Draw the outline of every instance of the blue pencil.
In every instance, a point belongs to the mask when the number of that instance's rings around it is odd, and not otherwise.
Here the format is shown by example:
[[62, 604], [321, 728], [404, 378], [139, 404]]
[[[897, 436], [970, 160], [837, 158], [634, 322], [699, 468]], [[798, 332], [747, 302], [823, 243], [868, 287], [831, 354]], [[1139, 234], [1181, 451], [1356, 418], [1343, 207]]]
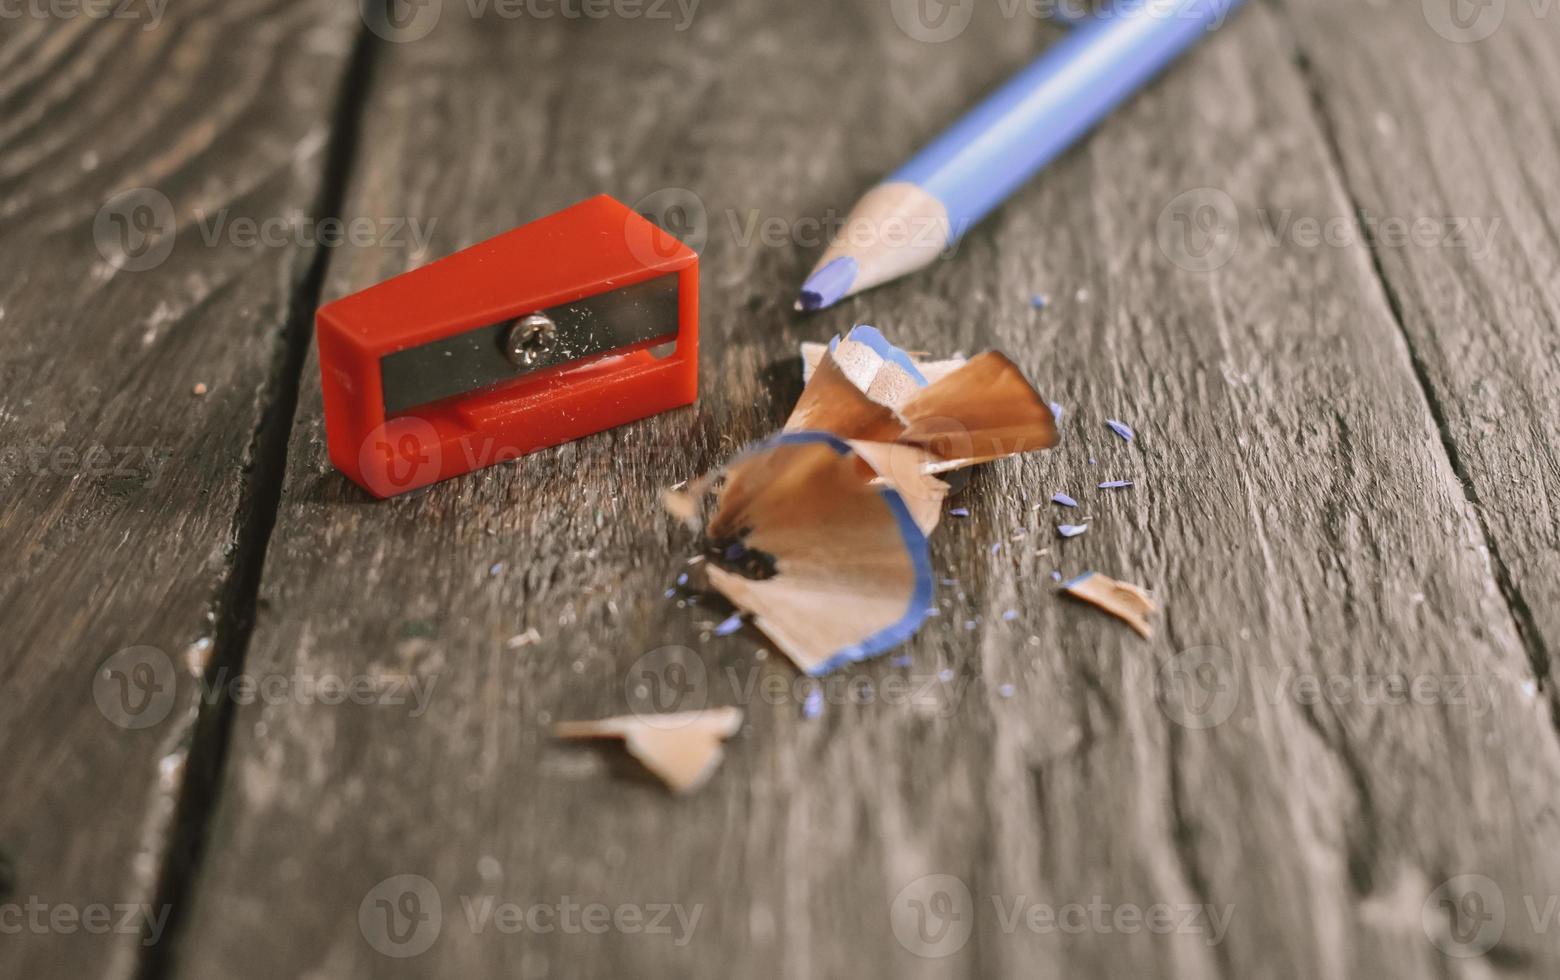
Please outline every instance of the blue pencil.
[[1050, 161], [1062, 153], [1196, 41], [1219, 26], [1242, 0], [1116, 0], [1116, 7], [1074, 25], [1067, 36], [1011, 79], [860, 200], [802, 287], [796, 309], [809, 311], [828, 307], [842, 299], [925, 266]]

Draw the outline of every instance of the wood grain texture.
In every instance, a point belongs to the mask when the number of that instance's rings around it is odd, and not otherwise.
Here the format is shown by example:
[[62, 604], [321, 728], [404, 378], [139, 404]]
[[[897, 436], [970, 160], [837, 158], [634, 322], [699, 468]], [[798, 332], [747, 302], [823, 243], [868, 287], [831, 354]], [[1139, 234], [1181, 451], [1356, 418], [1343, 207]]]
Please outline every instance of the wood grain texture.
[[1548, 681], [1560, 643], [1560, 320], [1560, 99], [1560, 7], [1540, 2], [1501, 3], [1467, 10], [1443, 3], [1368, 5], [1328, 2], [1281, 4], [1298, 43], [1357, 208], [1377, 222], [1375, 253], [1387, 292], [1468, 493], [1478, 503], [1502, 586], [1542, 679]]
[[[186, 842], [169, 840], [196, 727], [199, 664], [220, 658], [232, 617], [230, 588], [242, 550], [255, 441], [277, 381], [282, 330], [293, 288], [310, 255], [298, 248], [239, 248], [221, 234], [209, 245], [200, 225], [220, 213], [257, 218], [310, 209], [317, 195], [335, 83], [345, 65], [353, 26], [324, 3], [116, 4], [113, 17], [50, 16], [50, 6], [9, 7], [0, 38], [0, 408], [0, 679], [6, 695], [0, 714], [0, 976], [133, 977], [164, 924], [159, 878], [169, 856]], [[116, 196], [129, 188], [150, 188], [141, 199]]]
[[[1306, 83], [1272, 9], [1257, 5], [972, 234], [952, 261], [811, 320], [790, 313], [791, 294], [815, 253], [790, 239], [846, 202], [1041, 44], [1042, 28], [981, 4], [968, 31], [941, 46], [912, 41], [880, 4], [776, 5], [755, 1], [702, 6], [688, 31], [645, 20], [476, 21], [452, 5], [426, 39], [383, 46], [347, 210], [437, 221], [430, 250], [343, 249], [333, 258], [325, 294], [337, 296], [600, 190], [703, 210], [704, 392], [700, 405], [399, 499], [372, 504], [327, 465], [313, 362], [308, 366], [247, 669], [256, 676], [363, 679], [368, 705], [279, 697], [242, 708], [177, 974], [257, 976], [1420, 976], [1496, 965], [1544, 976], [1560, 966], [1518, 898], [1556, 890], [1552, 802], [1560, 755], [1523, 643], [1367, 248], [1239, 238], [1221, 265], [1185, 237], [1204, 206], [1352, 215]], [[848, 672], [874, 687], [831, 691], [822, 718], [805, 720], [794, 672], [750, 635], [707, 637], [722, 611], [663, 599], [689, 545], [657, 507], [657, 493], [780, 425], [799, 389], [795, 344], [870, 320], [913, 349], [1003, 349], [1069, 412], [1058, 450], [981, 470], [934, 539], [941, 613], [908, 647], [908, 669], [877, 661]], [[546, 736], [549, 721], [622, 713], [650, 682], [677, 680], [669, 661], [692, 672], [671, 707], [741, 703], [749, 719], [708, 788], [677, 801], [611, 748], [558, 744]], [[1052, 593], [1055, 569], [1094, 569], [1153, 588], [1167, 606], [1153, 642]], [[1484, 875], [1509, 901], [1501, 936], [1473, 960], [1447, 958], [1433, 943], [1452, 923], [1440, 884], [1463, 872]], [[643, 908], [673, 902], [698, 921], [663, 934], [566, 928], [563, 903]], [[1083, 500], [1091, 532], [1061, 544], [1042, 501], [1057, 489]], [[950, 932], [916, 956], [918, 917], [948, 911]], [[1130, 447], [1103, 428], [1104, 417], [1127, 419], [1141, 435]], [[786, 233], [772, 246], [743, 233], [772, 216]], [[495, 917], [504, 902], [530, 913], [510, 932]], [[1132, 920], [1169, 905], [1167, 934]], [[1381, 691], [1397, 677], [1416, 686], [1407, 704]], [[844, 86], [869, 63], [892, 81]], [[1089, 488], [1117, 476], [1138, 486], [1109, 496]]]

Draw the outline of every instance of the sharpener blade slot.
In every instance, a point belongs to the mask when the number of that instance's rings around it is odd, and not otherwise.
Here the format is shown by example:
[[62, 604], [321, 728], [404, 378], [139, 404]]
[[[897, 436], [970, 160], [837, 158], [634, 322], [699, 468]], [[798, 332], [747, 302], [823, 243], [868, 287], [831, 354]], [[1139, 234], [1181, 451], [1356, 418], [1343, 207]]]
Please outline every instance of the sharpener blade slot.
[[[543, 310], [521, 312], [519, 316], [382, 357], [380, 366], [386, 416], [393, 416], [442, 399], [486, 389], [531, 374], [623, 349], [675, 339], [679, 318], [678, 275], [673, 273]], [[514, 356], [515, 346], [523, 347], [523, 356]], [[547, 328], [538, 317], [550, 322]]]

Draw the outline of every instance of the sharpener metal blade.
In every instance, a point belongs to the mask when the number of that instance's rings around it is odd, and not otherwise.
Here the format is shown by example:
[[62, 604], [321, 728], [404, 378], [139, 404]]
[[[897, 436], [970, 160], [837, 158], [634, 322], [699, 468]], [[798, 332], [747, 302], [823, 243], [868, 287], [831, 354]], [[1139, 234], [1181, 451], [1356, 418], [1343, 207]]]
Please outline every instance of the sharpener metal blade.
[[[400, 413], [439, 400], [484, 389], [534, 373], [625, 348], [675, 339], [679, 320], [678, 274], [673, 273], [623, 288], [597, 294], [384, 356], [379, 362], [386, 415]], [[509, 356], [510, 331], [517, 323], [535, 313], [543, 314], [556, 328], [547, 335], [541, 335], [522, 361]]]

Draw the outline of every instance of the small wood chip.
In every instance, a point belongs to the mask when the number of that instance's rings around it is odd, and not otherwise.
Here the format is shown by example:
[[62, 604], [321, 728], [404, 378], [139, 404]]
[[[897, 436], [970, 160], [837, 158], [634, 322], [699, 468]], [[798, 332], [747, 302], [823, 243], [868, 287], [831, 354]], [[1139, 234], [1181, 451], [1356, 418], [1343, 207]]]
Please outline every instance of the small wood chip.
[[1098, 573], [1086, 572], [1064, 583], [1061, 587], [1064, 592], [1082, 601], [1087, 602], [1119, 618], [1145, 638], [1149, 638], [1152, 632], [1146, 617], [1159, 609], [1149, 594], [1139, 586], [1115, 580]]
[[743, 712], [734, 706], [706, 710], [658, 715], [621, 716], [591, 721], [562, 722], [554, 726], [554, 736], [565, 739], [598, 738], [621, 738], [628, 751], [678, 794], [691, 792], [705, 783], [717, 767], [723, 756], [722, 742], [741, 727]]

